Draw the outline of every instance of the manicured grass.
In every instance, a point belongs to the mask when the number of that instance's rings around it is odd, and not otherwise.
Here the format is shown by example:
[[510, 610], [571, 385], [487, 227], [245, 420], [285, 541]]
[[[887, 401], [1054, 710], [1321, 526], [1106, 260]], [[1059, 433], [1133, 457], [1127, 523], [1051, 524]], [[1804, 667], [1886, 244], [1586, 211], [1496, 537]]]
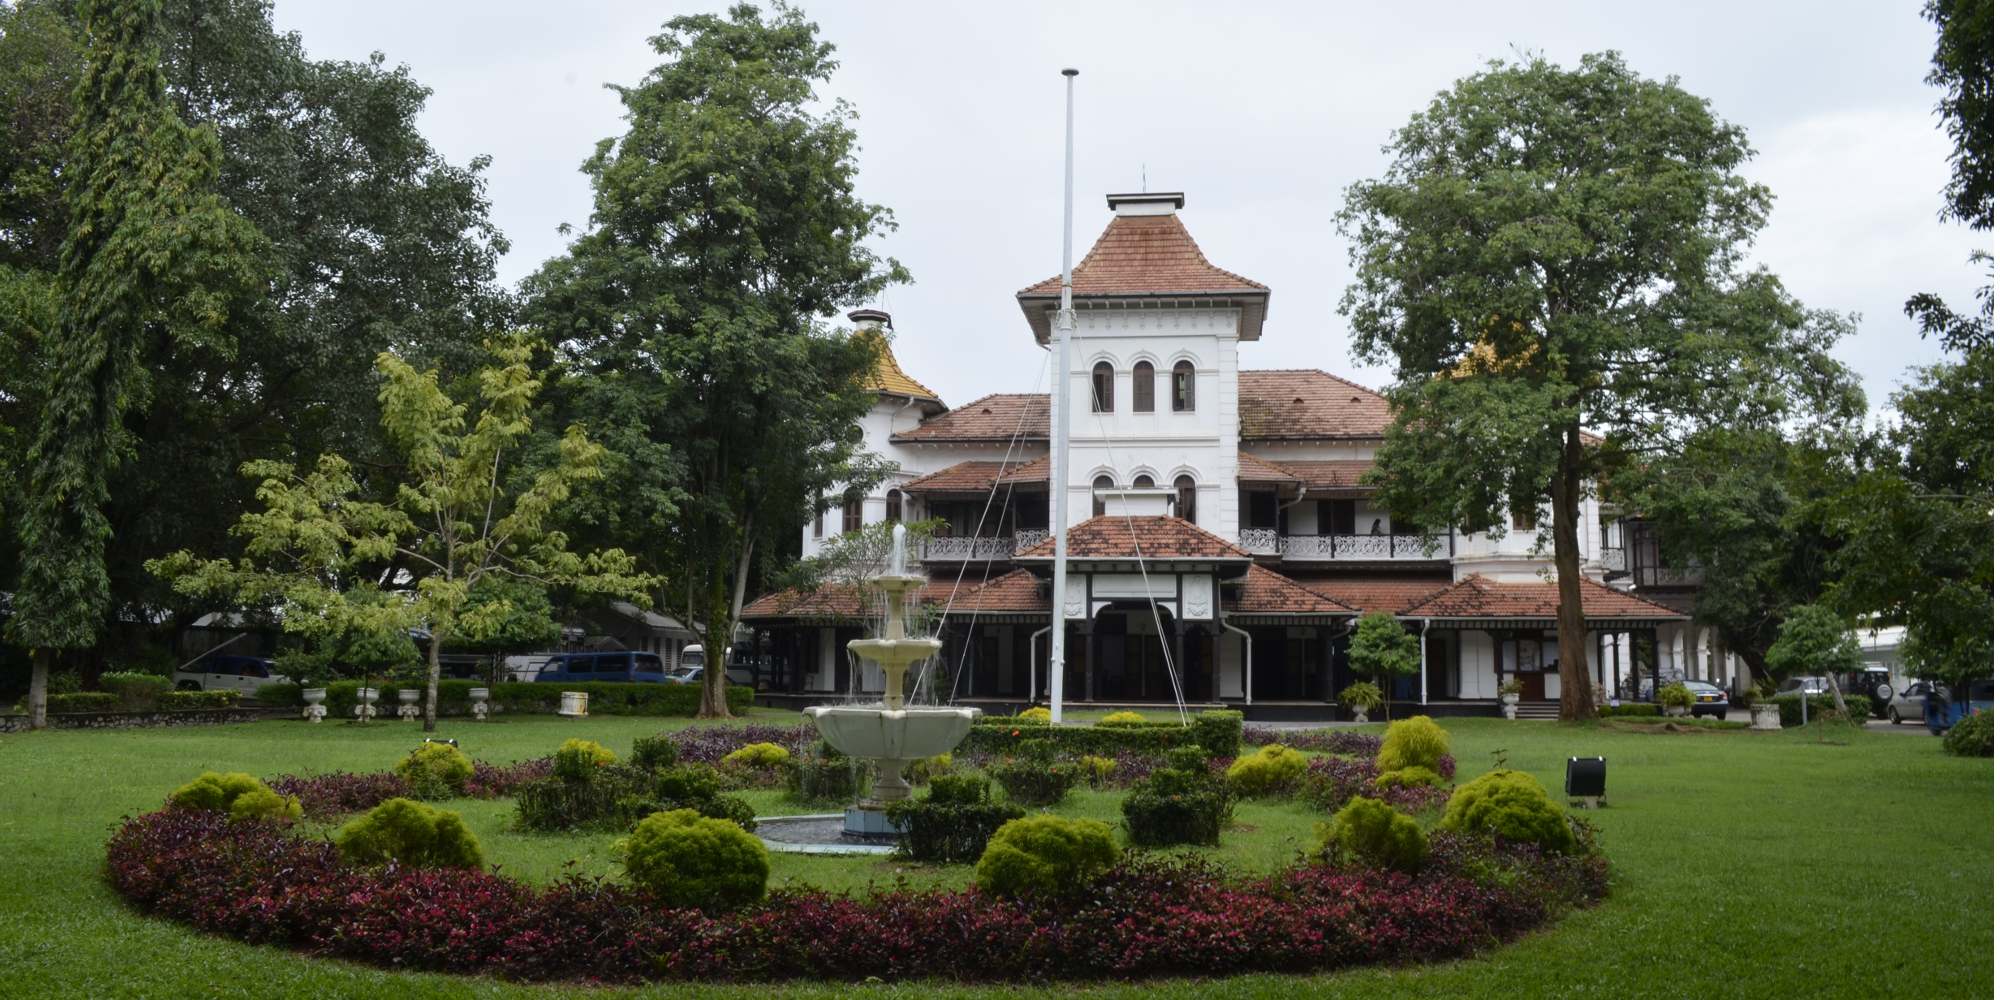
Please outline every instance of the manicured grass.
[[[1557, 790], [1565, 756], [1602, 754], [1609, 759], [1612, 808], [1594, 813], [1617, 880], [1611, 900], [1474, 960], [1429, 967], [1362, 970], [1308, 979], [1256, 976], [1213, 982], [1114, 984], [1083, 991], [1103, 996], [1628, 996], [1969, 996], [1990, 994], [1992, 960], [1992, 761], [1948, 758], [1929, 737], [1849, 731], [1824, 744], [1811, 732], [1646, 732], [1494, 720], [1445, 720], [1463, 779], [1489, 767], [1494, 749]], [[582, 987], [522, 987], [488, 980], [394, 973], [215, 939], [130, 913], [101, 881], [102, 844], [120, 815], [155, 808], [169, 789], [204, 769], [244, 770], [266, 776], [288, 771], [382, 769], [416, 742], [413, 727], [271, 722], [199, 729], [21, 734], [0, 738], [0, 996], [97, 997], [206, 996], [424, 997], [845, 996], [858, 989], [846, 983], [605, 991]], [[447, 721], [441, 727], [477, 757], [501, 761], [542, 755], [567, 735], [585, 735], [624, 753], [634, 737], [685, 724], [675, 719], [514, 719], [488, 724]], [[553, 878], [572, 859], [586, 873], [611, 873], [610, 837], [543, 838], [505, 830], [510, 804], [458, 802], [495, 857], [520, 878]], [[1245, 804], [1220, 859], [1258, 871], [1281, 863], [1311, 839], [1311, 817], [1290, 806]], [[841, 889], [906, 877], [915, 884], [963, 881], [965, 868], [930, 869], [877, 860], [774, 858], [774, 877]], [[1015, 996], [1024, 991], [909, 984], [873, 990], [895, 995]], [[1116, 794], [1081, 793], [1062, 812], [1115, 817]], [[759, 809], [779, 810], [774, 793], [754, 793]]]

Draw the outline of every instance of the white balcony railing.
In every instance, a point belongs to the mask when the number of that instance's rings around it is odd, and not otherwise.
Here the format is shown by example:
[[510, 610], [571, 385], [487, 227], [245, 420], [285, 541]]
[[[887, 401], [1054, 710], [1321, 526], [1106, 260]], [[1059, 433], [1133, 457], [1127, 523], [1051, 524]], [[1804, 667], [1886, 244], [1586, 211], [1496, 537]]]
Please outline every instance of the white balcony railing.
[[1604, 570], [1608, 573], [1622, 573], [1626, 571], [1627, 565], [1626, 551], [1623, 547], [1607, 546], [1600, 549], [1600, 562]]
[[1026, 549], [1050, 538], [1050, 533], [1044, 529], [1029, 529], [1015, 532], [1015, 540], [1014, 544], [1016, 552]]
[[1280, 556], [1287, 561], [1399, 561], [1437, 559], [1447, 556], [1450, 551], [1449, 535], [1428, 536], [1417, 534], [1336, 534], [1321, 535], [1283, 536], [1280, 540]]
[[1016, 541], [1013, 537], [969, 537], [933, 537], [924, 543], [923, 558], [927, 561], [984, 561], [1009, 558], [1014, 554]]
[[1239, 531], [1239, 546], [1254, 555], [1274, 555], [1278, 553], [1278, 535], [1274, 529], [1247, 528]]

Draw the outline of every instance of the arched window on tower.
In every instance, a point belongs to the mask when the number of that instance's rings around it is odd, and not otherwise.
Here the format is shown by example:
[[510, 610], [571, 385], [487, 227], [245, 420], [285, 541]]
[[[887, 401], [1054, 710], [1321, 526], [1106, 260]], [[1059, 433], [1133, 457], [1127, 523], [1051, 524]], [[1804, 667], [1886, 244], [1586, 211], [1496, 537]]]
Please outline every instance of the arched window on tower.
[[1183, 520], [1193, 523], [1196, 519], [1196, 495], [1195, 482], [1191, 476], [1183, 474], [1175, 479], [1177, 515]]
[[843, 514], [842, 529], [843, 533], [858, 531], [862, 526], [863, 497], [858, 493], [851, 492], [845, 495], [843, 502]]
[[1115, 484], [1110, 476], [1100, 475], [1093, 482], [1093, 516], [1103, 516], [1106, 511], [1106, 504], [1104, 492], [1113, 489]]
[[1139, 361], [1134, 366], [1132, 372], [1132, 408], [1134, 413], [1150, 413], [1154, 411], [1155, 388], [1155, 368], [1149, 361]]
[[885, 522], [893, 524], [901, 521], [903, 513], [903, 493], [896, 489], [891, 489], [887, 493], [885, 501]]
[[1092, 396], [1092, 411], [1098, 413], [1112, 412], [1114, 408], [1114, 386], [1115, 376], [1113, 366], [1108, 362], [1100, 361], [1093, 367], [1091, 380]]
[[1174, 412], [1192, 412], [1195, 407], [1195, 371], [1193, 363], [1184, 359], [1175, 363], [1172, 375], [1172, 407]]
[[1155, 482], [1150, 475], [1142, 474], [1136, 476], [1133, 482], [1134, 488], [1141, 489], [1150, 489], [1155, 487]]

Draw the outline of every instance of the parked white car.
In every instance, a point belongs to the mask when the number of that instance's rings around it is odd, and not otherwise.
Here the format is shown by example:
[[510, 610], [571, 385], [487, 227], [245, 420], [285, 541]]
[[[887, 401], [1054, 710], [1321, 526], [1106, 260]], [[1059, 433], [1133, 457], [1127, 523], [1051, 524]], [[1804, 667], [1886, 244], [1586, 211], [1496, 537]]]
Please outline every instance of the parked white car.
[[254, 694], [258, 686], [285, 681], [284, 677], [275, 674], [272, 659], [238, 655], [214, 654], [200, 659], [175, 672], [174, 683], [177, 690], [234, 690], [246, 697]]
[[1900, 724], [1907, 721], [1917, 724], [1923, 724], [1925, 720], [1925, 706], [1933, 688], [1930, 682], [1920, 680], [1911, 683], [1901, 692], [1890, 698], [1886, 715], [1893, 724]]

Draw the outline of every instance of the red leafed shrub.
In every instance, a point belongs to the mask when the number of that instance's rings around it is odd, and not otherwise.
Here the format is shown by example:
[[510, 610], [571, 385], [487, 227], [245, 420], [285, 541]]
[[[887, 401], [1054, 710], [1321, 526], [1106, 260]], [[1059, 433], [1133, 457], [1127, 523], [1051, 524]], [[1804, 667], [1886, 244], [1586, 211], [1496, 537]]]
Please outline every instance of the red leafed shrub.
[[141, 910], [231, 937], [399, 969], [473, 973], [528, 981], [743, 981], [941, 978], [962, 981], [1090, 979], [1317, 971], [1365, 963], [1410, 963], [1458, 957], [1534, 928], [1568, 908], [1593, 902], [1605, 893], [1605, 865], [1596, 855], [1563, 856], [1451, 834], [1432, 837], [1430, 858], [1417, 874], [1306, 865], [1243, 882], [1200, 860], [1129, 859], [1071, 896], [1014, 901], [965, 890], [876, 889], [857, 897], [779, 889], [754, 907], [713, 915], [670, 907], [625, 884], [578, 877], [536, 888], [484, 870], [344, 867], [331, 844], [208, 812], [166, 810], [127, 820], [110, 841], [106, 868], [111, 885]]
[[466, 783], [465, 792], [468, 797], [477, 798], [511, 797], [522, 784], [550, 776], [552, 769], [552, 758], [539, 758], [503, 765], [495, 765], [475, 760], [473, 775]]
[[[1414, 813], [1442, 806], [1449, 797], [1449, 789], [1425, 785], [1377, 787], [1376, 780], [1379, 774], [1372, 759], [1362, 759], [1329, 756], [1310, 759], [1302, 786], [1302, 796], [1330, 812], [1337, 811], [1357, 794], [1379, 799], [1405, 813]], [[1456, 767], [1447, 754], [1440, 766]]]
[[739, 726], [701, 726], [685, 728], [666, 736], [679, 749], [678, 761], [717, 765], [730, 753], [753, 743], [771, 743], [783, 747], [795, 756], [819, 740], [817, 731], [806, 725], [787, 727], [759, 724]]
[[1243, 729], [1243, 742], [1253, 746], [1280, 744], [1304, 751], [1363, 756], [1373, 759], [1381, 747], [1381, 737], [1372, 733], [1354, 729], [1332, 728], [1297, 730], [1285, 730], [1248, 726]]
[[268, 780], [267, 785], [276, 793], [298, 797], [307, 818], [320, 821], [370, 809], [391, 798], [409, 797], [411, 792], [404, 780], [390, 772], [361, 773], [332, 772], [318, 775], [284, 775]]

